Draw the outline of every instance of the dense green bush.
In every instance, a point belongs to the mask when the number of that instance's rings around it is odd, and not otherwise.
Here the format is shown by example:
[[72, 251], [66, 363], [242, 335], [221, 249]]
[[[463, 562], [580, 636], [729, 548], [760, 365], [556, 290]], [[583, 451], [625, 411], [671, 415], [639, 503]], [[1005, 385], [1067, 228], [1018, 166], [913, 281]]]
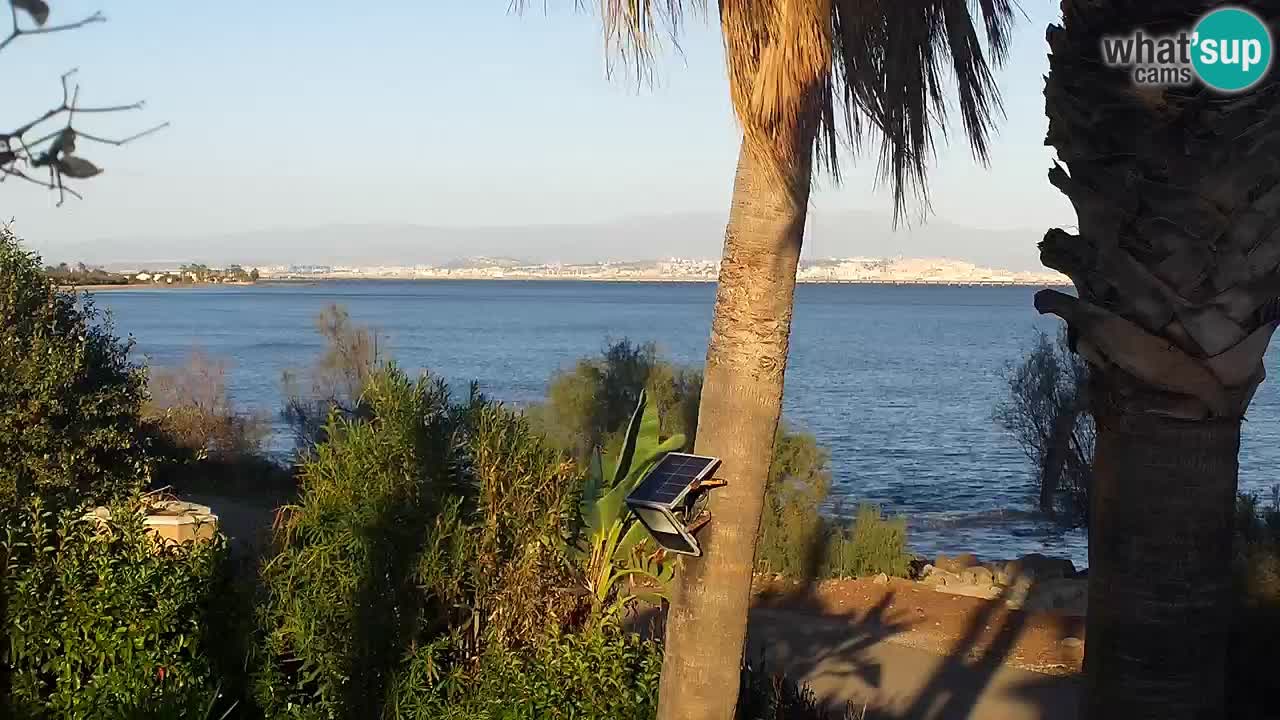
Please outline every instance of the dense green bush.
[[447, 387], [424, 379], [413, 383], [393, 367], [373, 374], [363, 392], [364, 419], [332, 414], [322, 441], [303, 463], [301, 502], [287, 509], [278, 536], [281, 551], [263, 569], [268, 598], [260, 614], [266, 641], [255, 693], [268, 717], [327, 718], [379, 718], [386, 707], [411, 701], [398, 695], [407, 685], [395, 677], [443, 677], [474, 672], [489, 654], [538, 647], [546, 638], [576, 625], [583, 599], [573, 593], [574, 573], [564, 541], [573, 511], [574, 489], [580, 482], [573, 464], [546, 446], [519, 415], [474, 396], [466, 405], [450, 405]]
[[278, 531], [279, 553], [262, 569], [267, 598], [260, 612], [265, 639], [264, 665], [256, 683], [258, 701], [270, 717], [376, 717], [388, 679], [412, 640], [420, 602], [413, 574], [427, 524], [444, 485], [450, 482], [450, 441], [459, 421], [448, 403], [447, 388], [424, 378], [415, 383], [393, 368], [372, 378], [365, 397], [374, 414], [368, 422], [334, 414], [326, 431], [327, 442], [320, 444], [301, 469], [302, 496], [298, 505], [282, 509], [285, 519]]
[[412, 661], [412, 671], [403, 677], [392, 716], [406, 720], [648, 720], [655, 715], [662, 656], [659, 645], [629, 633], [615, 631], [551, 636], [524, 651], [495, 646], [487, 651], [474, 666], [455, 666], [442, 677], [429, 674], [434, 661], [431, 648], [424, 648]]
[[654, 343], [634, 344], [626, 338], [609, 343], [600, 356], [580, 359], [571, 369], [555, 373], [549, 384], [547, 402], [529, 408], [532, 424], [555, 445], [570, 452], [584, 466], [596, 448], [614, 450], [621, 441], [621, 431], [630, 417], [643, 390], [656, 405], [661, 421], [660, 431], [663, 437], [682, 434], [691, 448], [695, 439], [698, 405], [702, 379], [698, 371], [679, 367], [660, 357]]
[[43, 718], [204, 717], [228, 682], [237, 647], [211, 602], [228, 603], [222, 564], [225, 552], [224, 539], [179, 545], [159, 542], [142, 524], [142, 502], [137, 499], [111, 506], [111, 520], [85, 519], [74, 510], [55, 516], [37, 499], [9, 521], [0, 557], [6, 558], [0, 591], [7, 599], [2, 621], [8, 642], [0, 652], [0, 663], [10, 670], [10, 717]]
[[[847, 526], [823, 517], [821, 512], [831, 486], [830, 456], [813, 435], [795, 430], [783, 421], [777, 433], [757, 547], [757, 571], [802, 578], [885, 572], [905, 576], [909, 558], [905, 546], [905, 522], [872, 524], [869, 518]], [[635, 344], [625, 339], [610, 343], [600, 356], [581, 359], [572, 369], [557, 373], [550, 382], [547, 401], [530, 409], [532, 425], [557, 446], [571, 453], [585, 466], [594, 448], [601, 447], [616, 454], [623, 437], [622, 430], [642, 392], [655, 402], [660, 416], [662, 437], [684, 434], [687, 450], [694, 446], [702, 379], [698, 371], [677, 366], [661, 357], [653, 343]]]
[[27, 497], [38, 493], [53, 507], [73, 505], [84, 499], [99, 501], [119, 496], [145, 482], [149, 467], [140, 416], [145, 393], [143, 371], [128, 360], [129, 344], [114, 337], [109, 320], [96, 310], [91, 301], [57, 289], [45, 275], [37, 256], [23, 249], [8, 228], [0, 227], [0, 511], [24, 504]]
[[906, 522], [904, 518], [885, 519], [877, 506], [864, 505], [859, 508], [853, 524], [837, 525], [829, 528], [821, 573], [826, 577], [859, 577], [884, 573], [891, 576], [907, 577], [912, 556], [907, 549]]
[[816, 576], [821, 565], [820, 558], [826, 554], [829, 521], [820, 513], [830, 487], [829, 454], [810, 434], [794, 432], [783, 423], [777, 433], [757, 547], [757, 568], [760, 572], [779, 573], [790, 577], [811, 578]]

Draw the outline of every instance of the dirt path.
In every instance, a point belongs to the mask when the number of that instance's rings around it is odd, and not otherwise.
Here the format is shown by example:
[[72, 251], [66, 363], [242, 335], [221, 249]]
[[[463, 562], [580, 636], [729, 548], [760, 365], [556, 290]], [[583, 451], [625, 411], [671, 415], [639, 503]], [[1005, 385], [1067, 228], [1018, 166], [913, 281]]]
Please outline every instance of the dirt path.
[[1083, 656], [1083, 618], [1009, 610], [1002, 600], [987, 600], [941, 593], [919, 584], [896, 579], [880, 584], [868, 579], [827, 581], [811, 588], [792, 583], [770, 583], [759, 588], [749, 627], [749, 650], [752, 658], [765, 657], [768, 665], [808, 684], [820, 700], [837, 709], [847, 702], [881, 709], [896, 720], [1051, 720], [1076, 717], [1079, 667]]
[[963, 654], [945, 655], [897, 643], [850, 619], [806, 615], [784, 610], [758, 608], [752, 611], [748, 634], [750, 658], [759, 658], [763, 652], [768, 667], [809, 685], [819, 700], [834, 710], [842, 709], [848, 701], [858, 710], [864, 705], [894, 720], [1072, 720], [1077, 716], [1077, 682], [1074, 678], [1042, 674], [1002, 664], [995, 655], [974, 659]]
[[855, 623], [860, 627], [873, 628], [885, 641], [947, 655], [959, 653], [974, 659], [997, 653], [1001, 662], [1018, 668], [1056, 675], [1073, 675], [1079, 673], [1083, 656], [1084, 618], [1047, 613], [1030, 613], [1009, 609], [1004, 602], [942, 593], [921, 584], [896, 578], [880, 585], [869, 579], [827, 581], [811, 587], [790, 583], [773, 583], [757, 586], [756, 606]]

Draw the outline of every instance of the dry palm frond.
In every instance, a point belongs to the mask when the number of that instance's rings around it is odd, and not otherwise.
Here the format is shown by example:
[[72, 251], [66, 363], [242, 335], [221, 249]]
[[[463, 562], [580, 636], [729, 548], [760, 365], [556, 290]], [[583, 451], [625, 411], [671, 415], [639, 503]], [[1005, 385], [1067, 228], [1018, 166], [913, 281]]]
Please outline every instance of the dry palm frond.
[[[655, 58], [662, 37], [667, 37], [674, 45], [678, 40], [686, 11], [705, 11], [707, 0], [595, 0], [599, 5], [599, 13], [602, 23], [605, 49], [612, 75], [612, 57], [621, 60], [625, 69], [638, 78], [643, 77]], [[510, 11], [517, 13], [523, 12], [527, 7], [538, 4], [547, 5], [549, 0], [510, 0]], [[574, 9], [585, 10], [590, 0], [573, 0]]]
[[[807, 173], [799, 172], [816, 141], [816, 160], [839, 180], [838, 154], [842, 144], [857, 149], [871, 136], [880, 139], [879, 174], [890, 181], [899, 218], [913, 195], [927, 206], [926, 173], [934, 148], [934, 132], [944, 132], [949, 113], [946, 90], [954, 83], [964, 133], [977, 158], [986, 162], [988, 137], [1001, 106], [990, 65], [1006, 60], [1015, 5], [1013, 0], [719, 0], [732, 101], [749, 146], [781, 179], [796, 178], [807, 183]], [[685, 11], [705, 8], [705, 0], [599, 0], [607, 49], [640, 72], [652, 61], [659, 30], [676, 38]], [[513, 9], [520, 10], [528, 0], [513, 0]]]

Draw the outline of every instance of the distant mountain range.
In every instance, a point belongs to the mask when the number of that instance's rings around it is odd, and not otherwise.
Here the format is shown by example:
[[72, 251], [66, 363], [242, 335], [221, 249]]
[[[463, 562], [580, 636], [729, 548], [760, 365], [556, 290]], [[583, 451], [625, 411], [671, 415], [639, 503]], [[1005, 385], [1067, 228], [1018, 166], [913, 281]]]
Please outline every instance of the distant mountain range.
[[[200, 237], [115, 237], [46, 251], [52, 260], [125, 268], [192, 263], [220, 266], [236, 263], [248, 266], [307, 264], [362, 266], [387, 265], [445, 265], [476, 257], [497, 257], [529, 262], [583, 263], [625, 260], [650, 260], [672, 257], [713, 259], [720, 256], [725, 218], [715, 213], [626, 218], [603, 224], [470, 227], [402, 225], [332, 225], [256, 231]], [[890, 218], [883, 214], [857, 211], [811, 213], [803, 257], [810, 259], [856, 257], [946, 257], [990, 267], [1019, 271], [1040, 270], [1036, 245], [1044, 230], [982, 230], [937, 220], [892, 231]]]

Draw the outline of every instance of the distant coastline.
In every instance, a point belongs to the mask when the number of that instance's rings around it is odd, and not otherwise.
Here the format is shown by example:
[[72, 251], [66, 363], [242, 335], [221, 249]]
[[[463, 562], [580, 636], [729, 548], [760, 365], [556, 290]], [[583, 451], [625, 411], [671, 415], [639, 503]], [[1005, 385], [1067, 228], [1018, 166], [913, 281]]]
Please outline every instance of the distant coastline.
[[[631, 283], [716, 284], [717, 278], [645, 277], [641, 278], [568, 277], [528, 276], [481, 277], [475, 276], [423, 277], [356, 276], [289, 277], [265, 278], [257, 284], [263, 285], [286, 284], [317, 284], [329, 282], [352, 282], [356, 281], [387, 282], [568, 282], [595, 283]], [[916, 286], [957, 287], [1069, 287], [1073, 284], [1068, 280], [1052, 280], [1040, 282], [1030, 280], [1020, 281], [991, 280], [987, 281], [940, 281], [923, 279], [917, 280], [844, 280], [798, 279], [797, 284], [814, 285]]]
[[[373, 266], [292, 265], [261, 268], [262, 278], [272, 280], [347, 280], [370, 279], [399, 280], [472, 280], [638, 282], [682, 282], [715, 283], [719, 274], [719, 262], [714, 260], [674, 258], [664, 260], [607, 262], [574, 264], [538, 263], [501, 258], [480, 257], [445, 265]], [[1051, 271], [1015, 271], [980, 266], [969, 262], [944, 258], [836, 258], [801, 262], [796, 277], [798, 283], [893, 285], [984, 286], [1066, 286], [1071, 283], [1064, 275]]]
[[250, 281], [245, 282], [227, 282], [215, 283], [211, 282], [163, 284], [157, 283], [144, 283], [140, 282], [130, 283], [95, 284], [76, 284], [58, 285], [58, 289], [66, 291], [90, 291], [94, 292], [124, 290], [139, 290], [156, 291], [194, 289], [216, 287], [239, 287], [256, 285], [261, 283]]

